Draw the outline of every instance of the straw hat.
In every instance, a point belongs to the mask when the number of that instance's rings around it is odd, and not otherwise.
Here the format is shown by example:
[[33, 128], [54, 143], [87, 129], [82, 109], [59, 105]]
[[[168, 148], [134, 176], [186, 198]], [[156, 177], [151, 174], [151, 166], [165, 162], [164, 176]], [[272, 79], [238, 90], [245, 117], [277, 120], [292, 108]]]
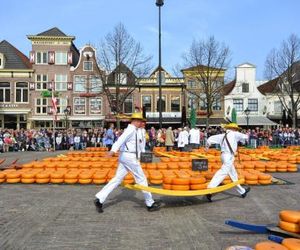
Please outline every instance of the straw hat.
[[142, 113], [133, 113], [130, 118], [132, 120], [144, 120]]
[[223, 127], [226, 129], [231, 129], [240, 130], [241, 128], [235, 123], [228, 123], [230, 124], [225, 124]]

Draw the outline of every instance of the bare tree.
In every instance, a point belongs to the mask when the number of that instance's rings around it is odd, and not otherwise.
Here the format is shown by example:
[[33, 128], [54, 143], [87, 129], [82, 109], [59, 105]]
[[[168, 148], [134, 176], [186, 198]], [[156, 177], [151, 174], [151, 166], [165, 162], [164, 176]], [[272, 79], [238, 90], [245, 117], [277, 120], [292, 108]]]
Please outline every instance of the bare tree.
[[206, 112], [206, 126], [209, 127], [209, 119], [213, 113], [213, 106], [216, 102], [220, 102], [223, 97], [222, 93], [222, 89], [224, 85], [224, 75], [226, 68], [228, 68], [230, 60], [230, 52], [229, 47], [224, 44], [219, 42], [212, 36], [205, 40], [200, 40], [198, 41], [194, 40], [191, 46], [188, 51], [183, 56], [185, 67], [190, 67], [191, 71], [194, 71], [192, 78], [194, 78], [196, 82], [197, 88], [191, 88], [187, 87], [188, 92], [196, 97], [198, 103], [201, 102], [205, 104], [204, 108]]
[[297, 127], [297, 113], [300, 108], [300, 42], [300, 38], [296, 35], [292, 33], [287, 40], [283, 41], [279, 49], [272, 49], [267, 58], [265, 64], [265, 73], [266, 77], [273, 80], [274, 87], [273, 94], [277, 95], [284, 109], [293, 120], [293, 127]]
[[123, 105], [126, 99], [131, 95], [138, 85], [139, 78], [146, 76], [152, 68], [150, 64], [152, 57], [144, 55], [143, 49], [140, 43], [134, 40], [134, 39], [128, 32], [122, 23], [121, 23], [114, 27], [113, 31], [107, 34], [101, 43], [98, 53], [98, 62], [101, 67], [106, 73], [102, 77], [103, 89], [107, 96], [112, 112], [116, 114], [118, 128], [120, 127], [118, 115], [121, 114], [123, 110]]

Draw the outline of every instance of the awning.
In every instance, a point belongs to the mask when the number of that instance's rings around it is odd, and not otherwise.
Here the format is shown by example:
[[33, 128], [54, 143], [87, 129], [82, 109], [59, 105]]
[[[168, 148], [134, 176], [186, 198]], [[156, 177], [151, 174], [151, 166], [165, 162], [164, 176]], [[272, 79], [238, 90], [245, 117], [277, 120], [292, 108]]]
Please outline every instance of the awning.
[[27, 114], [32, 110], [28, 109], [16, 109], [4, 110], [0, 108], [0, 114], [14, 114], [12, 115], [17, 114]]
[[[229, 122], [224, 118], [220, 118], [214, 117], [216, 118], [209, 118], [208, 122], [209, 124], [209, 126], [221, 126], [222, 124], [226, 124]], [[206, 118], [198, 118], [197, 121], [196, 126], [206, 126]]]
[[[248, 120], [249, 124], [248, 125], [251, 126], [274, 126], [278, 125], [278, 124], [272, 121], [266, 117], [264, 116], [252, 116], [250, 115]], [[247, 121], [246, 116], [238, 116], [237, 119], [237, 124], [241, 126], [247, 126], [247, 125]]]

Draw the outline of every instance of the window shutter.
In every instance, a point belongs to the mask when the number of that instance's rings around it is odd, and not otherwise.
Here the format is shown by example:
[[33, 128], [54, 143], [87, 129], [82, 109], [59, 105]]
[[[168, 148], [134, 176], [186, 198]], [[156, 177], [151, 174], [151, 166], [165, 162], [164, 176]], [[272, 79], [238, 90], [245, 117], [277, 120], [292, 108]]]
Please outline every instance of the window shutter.
[[68, 52], [67, 60], [68, 64], [72, 64], [73, 62], [73, 58], [71, 50], [70, 52]]
[[72, 90], [73, 88], [73, 83], [72, 82], [68, 82], [67, 84], [67, 88], [68, 90]]
[[35, 51], [31, 51], [30, 54], [29, 59], [30, 57], [30, 63], [33, 64], [35, 63]]
[[32, 81], [29, 85], [30, 90], [35, 90], [35, 83], [33, 82]]
[[50, 64], [54, 64], [55, 62], [55, 52], [53, 51], [49, 51], [48, 54], [48, 59], [49, 57], [48, 62]]

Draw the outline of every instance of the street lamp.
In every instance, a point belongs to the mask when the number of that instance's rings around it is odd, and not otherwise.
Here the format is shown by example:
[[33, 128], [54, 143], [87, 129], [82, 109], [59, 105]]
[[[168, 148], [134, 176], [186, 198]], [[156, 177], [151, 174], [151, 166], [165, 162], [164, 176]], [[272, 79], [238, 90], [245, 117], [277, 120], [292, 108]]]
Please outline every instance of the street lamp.
[[65, 126], [67, 130], [68, 128], [68, 116], [70, 113], [70, 111], [67, 107], [65, 110], [64, 108], [64, 112], [63, 110], [65, 117]]
[[164, 4], [164, 0], [156, 0], [156, 6], [158, 7], [159, 11], [159, 63], [158, 67], [159, 71], [158, 70], [159, 74], [159, 124], [160, 130], [162, 127], [162, 91], [161, 84], [162, 86], [161, 77], [161, 8]]
[[249, 126], [249, 117], [251, 110], [247, 107], [244, 111], [244, 112], [246, 116], [247, 126], [247, 130]]

